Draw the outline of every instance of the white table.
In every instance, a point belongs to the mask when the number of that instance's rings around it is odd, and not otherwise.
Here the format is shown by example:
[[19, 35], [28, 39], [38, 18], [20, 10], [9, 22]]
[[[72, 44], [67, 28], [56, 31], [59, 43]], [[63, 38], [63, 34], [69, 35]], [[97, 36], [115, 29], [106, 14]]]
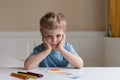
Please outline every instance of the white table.
[[[63, 70], [68, 73], [72, 73], [74, 75], [80, 75], [81, 77], [77, 79], [73, 79], [69, 77], [67, 76], [69, 75], [63, 74], [55, 73], [51, 73], [45, 72], [49, 69], [51, 68], [36, 68], [28, 71], [32, 71], [43, 74], [45, 76], [42, 78], [34, 79], [37, 80], [120, 80], [120, 67], [85, 67], [81, 69], [73, 69], [59, 68], [59, 69]], [[21, 79], [10, 76], [10, 75], [12, 72], [17, 73], [19, 71], [26, 71], [22, 68], [0, 68], [0, 79], [3, 80], [21, 80]]]

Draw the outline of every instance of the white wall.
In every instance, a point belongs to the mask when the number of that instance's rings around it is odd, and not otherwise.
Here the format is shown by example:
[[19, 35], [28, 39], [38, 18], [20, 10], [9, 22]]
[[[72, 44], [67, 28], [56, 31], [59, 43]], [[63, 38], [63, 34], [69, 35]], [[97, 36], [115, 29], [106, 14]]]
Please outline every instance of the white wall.
[[[41, 43], [41, 37], [39, 32], [0, 32], [0, 62], [0, 66], [8, 66], [6, 67], [12, 66], [23, 66], [24, 59], [31, 53], [33, 48], [37, 45]], [[103, 47], [104, 40], [104, 36], [105, 36], [104, 32], [68, 32], [67, 35], [67, 41], [73, 45], [76, 50], [83, 59], [85, 63], [85, 66], [103, 66], [104, 64], [104, 45]], [[14, 62], [14, 65], [13, 64]]]
[[120, 67], [120, 38], [114, 38], [106, 37], [104, 38], [105, 42], [105, 66], [113, 66]]

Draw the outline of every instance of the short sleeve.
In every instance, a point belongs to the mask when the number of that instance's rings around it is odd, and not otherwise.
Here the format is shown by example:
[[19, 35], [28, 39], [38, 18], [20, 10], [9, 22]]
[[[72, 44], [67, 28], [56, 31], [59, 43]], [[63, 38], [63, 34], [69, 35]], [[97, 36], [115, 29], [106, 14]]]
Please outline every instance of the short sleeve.
[[66, 50], [76, 55], [78, 55], [78, 54], [70, 43], [66, 43], [65, 48]]
[[33, 52], [29, 55], [32, 56], [30, 55], [35, 55], [39, 53], [45, 49], [42, 43], [41, 45], [37, 46], [33, 49]]

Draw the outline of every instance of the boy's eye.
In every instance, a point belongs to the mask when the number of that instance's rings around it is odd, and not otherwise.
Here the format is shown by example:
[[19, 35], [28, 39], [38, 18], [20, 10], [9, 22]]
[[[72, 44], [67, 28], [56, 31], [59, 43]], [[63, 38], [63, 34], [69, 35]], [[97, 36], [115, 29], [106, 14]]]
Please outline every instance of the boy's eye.
[[57, 35], [57, 37], [60, 37], [62, 35]]
[[48, 37], [52, 37], [49, 35], [45, 36]]

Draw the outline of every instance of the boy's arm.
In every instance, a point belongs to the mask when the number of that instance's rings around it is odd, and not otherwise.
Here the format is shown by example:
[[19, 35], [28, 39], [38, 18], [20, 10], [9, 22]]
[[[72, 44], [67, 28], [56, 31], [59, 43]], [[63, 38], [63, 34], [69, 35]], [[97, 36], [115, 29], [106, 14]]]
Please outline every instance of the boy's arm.
[[65, 49], [64, 50], [65, 39], [66, 37], [64, 33], [63, 38], [60, 42], [58, 46], [58, 49], [65, 58], [71, 63], [74, 67], [79, 68], [83, 67], [83, 62], [82, 58], [77, 55], [75, 55], [71, 53]]
[[49, 49], [47, 49], [43, 51], [38, 54], [30, 56], [25, 60], [24, 66], [26, 70], [28, 70], [37, 66], [38, 66], [39, 63], [52, 51]]
[[45, 49], [45, 50], [35, 55], [33, 55], [29, 57], [25, 60], [24, 66], [26, 70], [33, 68], [37, 66], [38, 66], [39, 63], [46, 58], [46, 55], [47, 57], [49, 53], [50, 54], [52, 49], [50, 45], [45, 39], [46, 38], [43, 38], [43, 42]]
[[78, 68], [82, 68], [83, 66], [83, 62], [82, 58], [77, 55], [75, 55], [71, 53], [63, 48], [61, 49], [60, 50], [61, 54], [71, 63], [74, 67]]

